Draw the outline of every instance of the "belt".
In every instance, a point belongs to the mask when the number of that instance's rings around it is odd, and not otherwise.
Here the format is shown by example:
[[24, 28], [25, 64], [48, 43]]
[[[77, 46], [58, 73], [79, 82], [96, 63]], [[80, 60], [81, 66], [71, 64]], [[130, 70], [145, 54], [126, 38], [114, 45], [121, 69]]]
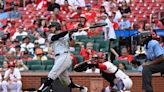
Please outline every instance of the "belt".
[[[55, 56], [58, 56], [64, 53], [57, 53], [59, 54], [55, 54]], [[63, 52], [66, 53], [68, 53], [68, 51]]]
[[119, 69], [117, 67], [117, 70], [113, 73], [116, 74]]

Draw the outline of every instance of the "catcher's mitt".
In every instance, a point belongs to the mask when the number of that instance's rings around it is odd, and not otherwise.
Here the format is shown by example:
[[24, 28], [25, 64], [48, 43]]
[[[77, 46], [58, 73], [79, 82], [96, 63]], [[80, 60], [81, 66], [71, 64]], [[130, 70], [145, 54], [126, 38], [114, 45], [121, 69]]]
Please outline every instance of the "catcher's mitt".
[[77, 72], [81, 72], [86, 71], [89, 66], [88, 62], [82, 62], [80, 63], [74, 67], [74, 70]]

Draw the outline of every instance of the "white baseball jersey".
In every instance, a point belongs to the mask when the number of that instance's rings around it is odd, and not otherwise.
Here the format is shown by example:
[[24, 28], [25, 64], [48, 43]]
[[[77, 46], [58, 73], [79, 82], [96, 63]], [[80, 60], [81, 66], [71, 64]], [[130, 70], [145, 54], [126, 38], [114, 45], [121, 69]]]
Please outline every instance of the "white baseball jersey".
[[34, 54], [34, 49], [33, 51], [34, 45], [33, 43], [29, 43], [29, 44], [24, 43], [22, 44], [21, 45], [21, 51], [25, 51], [27, 49], [30, 53]]
[[[122, 71], [119, 68], [118, 71], [116, 72], [117, 68], [114, 64], [108, 61], [103, 63], [104, 65], [106, 65], [107, 69], [106, 72], [109, 72], [109, 73], [115, 73], [115, 76], [116, 78], [120, 78], [123, 82], [126, 89], [130, 89], [132, 87], [132, 80], [129, 78], [129, 76]], [[116, 73], [115, 72], [116, 72]]]
[[19, 79], [21, 79], [21, 75], [19, 69], [17, 68], [15, 68], [13, 72], [14, 73], [9, 74], [10, 69], [9, 71], [9, 69], [5, 72], [4, 77], [5, 79], [8, 75], [9, 76], [9, 80], [12, 81]]
[[0, 83], [2, 80], [2, 74], [0, 72]]
[[[69, 5], [74, 6], [72, 7], [76, 6], [79, 6], [84, 7], [85, 5], [85, 0], [68, 0]], [[66, 0], [56, 0], [56, 4], [57, 3], [61, 5], [64, 5], [64, 1]]]
[[65, 53], [63, 52], [69, 51], [69, 45], [68, 41], [69, 39], [69, 35], [68, 34], [63, 37], [59, 38], [59, 40], [53, 41], [51, 39], [53, 35], [54, 35], [56, 34], [52, 34], [52, 33], [48, 35], [48, 41], [50, 42], [55, 53], [56, 54]]
[[[116, 35], [111, 21], [107, 18], [107, 19], [103, 21], [108, 24], [104, 27], [103, 28], [104, 31], [107, 36], [107, 39], [116, 39]], [[108, 30], [108, 34], [106, 34], [107, 32]], [[109, 30], [106, 29], [109, 28]]]

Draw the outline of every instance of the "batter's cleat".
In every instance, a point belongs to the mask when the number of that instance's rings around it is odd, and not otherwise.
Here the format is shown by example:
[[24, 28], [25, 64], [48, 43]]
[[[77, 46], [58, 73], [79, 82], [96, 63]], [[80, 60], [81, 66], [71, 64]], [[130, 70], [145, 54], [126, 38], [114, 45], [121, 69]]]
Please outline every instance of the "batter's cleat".
[[40, 88], [39, 88], [37, 92], [49, 92], [46, 90], [49, 90], [49, 87], [48, 86], [44, 86], [44, 84], [42, 84]]
[[88, 92], [88, 88], [86, 87], [82, 87], [84, 88], [80, 89], [80, 92]]

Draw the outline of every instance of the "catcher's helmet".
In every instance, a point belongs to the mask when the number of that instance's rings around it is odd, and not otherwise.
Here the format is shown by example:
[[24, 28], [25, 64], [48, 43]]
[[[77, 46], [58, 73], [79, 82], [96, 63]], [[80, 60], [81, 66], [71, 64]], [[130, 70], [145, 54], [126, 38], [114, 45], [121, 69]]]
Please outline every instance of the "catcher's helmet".
[[91, 57], [94, 58], [102, 58], [100, 59], [105, 58], [105, 54], [103, 52], [99, 52], [95, 54]]
[[49, 26], [49, 28], [54, 27], [57, 29], [55, 30], [61, 30], [61, 26], [59, 22], [51, 22]]
[[98, 52], [97, 54], [98, 58], [104, 59], [105, 58], [105, 54], [102, 52]]

